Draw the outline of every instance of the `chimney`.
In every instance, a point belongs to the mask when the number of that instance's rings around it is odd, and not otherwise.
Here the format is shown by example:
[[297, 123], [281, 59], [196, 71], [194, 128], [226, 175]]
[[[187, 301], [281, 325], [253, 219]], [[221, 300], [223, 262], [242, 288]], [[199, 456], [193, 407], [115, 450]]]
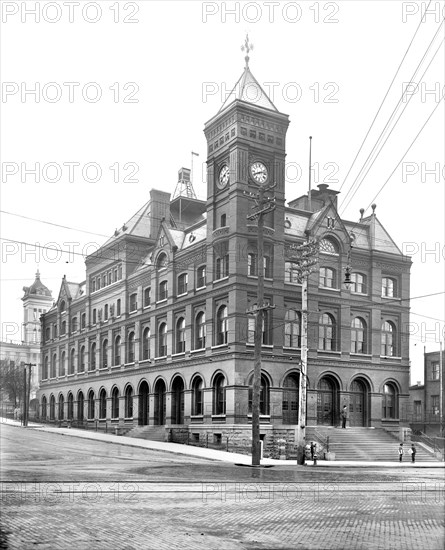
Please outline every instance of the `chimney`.
[[150, 209], [149, 213], [150, 219], [150, 238], [156, 239], [162, 219], [165, 219], [169, 224], [170, 218], [170, 193], [153, 189], [150, 192]]

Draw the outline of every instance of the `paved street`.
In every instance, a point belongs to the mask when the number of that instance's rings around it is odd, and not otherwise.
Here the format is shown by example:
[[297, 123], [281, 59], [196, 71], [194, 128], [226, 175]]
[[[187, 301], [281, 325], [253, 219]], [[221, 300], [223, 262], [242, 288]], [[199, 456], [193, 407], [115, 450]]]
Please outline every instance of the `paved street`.
[[225, 548], [392, 549], [442, 549], [444, 544], [444, 470], [435, 468], [329, 467], [276, 466], [271, 468], [253, 469], [205, 459], [78, 438], [13, 426], [1, 425], [2, 526], [0, 547], [13, 549], [42, 548], [98, 549], [167, 548]]

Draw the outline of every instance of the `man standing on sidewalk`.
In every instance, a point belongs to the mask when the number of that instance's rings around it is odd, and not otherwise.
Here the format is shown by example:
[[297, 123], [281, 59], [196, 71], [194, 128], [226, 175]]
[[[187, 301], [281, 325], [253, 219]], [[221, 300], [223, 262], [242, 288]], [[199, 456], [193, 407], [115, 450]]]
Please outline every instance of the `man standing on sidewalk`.
[[403, 454], [404, 452], [403, 447], [403, 443], [400, 443], [399, 450], [398, 448], [399, 458], [399, 462], [402, 462]]
[[346, 429], [347, 415], [347, 407], [348, 406], [344, 405], [343, 409], [341, 412], [342, 424], [342, 428]]
[[411, 451], [412, 463], [416, 463], [415, 462], [416, 449], [413, 442], [412, 444]]

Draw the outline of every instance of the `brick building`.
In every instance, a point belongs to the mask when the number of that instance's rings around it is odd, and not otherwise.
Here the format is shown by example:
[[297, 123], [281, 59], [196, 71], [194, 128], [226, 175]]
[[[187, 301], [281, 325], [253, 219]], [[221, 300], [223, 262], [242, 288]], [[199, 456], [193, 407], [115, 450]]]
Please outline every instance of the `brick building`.
[[[261, 435], [268, 441], [285, 430], [290, 441], [297, 426], [300, 379], [301, 287], [290, 247], [316, 237], [320, 243], [318, 269], [311, 274], [309, 284], [309, 339], [307, 425], [337, 425], [341, 406], [348, 404], [351, 426], [378, 426], [397, 431], [408, 400], [409, 354], [403, 327], [408, 324], [410, 260], [401, 253], [374, 213], [355, 222], [340, 219], [337, 209], [337, 192], [322, 184], [308, 196], [302, 196], [285, 204], [285, 151], [288, 116], [279, 112], [258, 84], [247, 65], [231, 96], [204, 128], [207, 144], [207, 201], [197, 200], [192, 192], [183, 192], [171, 199], [169, 192], [150, 190], [149, 201], [94, 254], [86, 259], [86, 280], [78, 285], [63, 279], [56, 306], [44, 316], [40, 400], [42, 418], [52, 421], [70, 418], [87, 423], [128, 426], [153, 425], [169, 427], [175, 439], [208, 437], [217, 442], [229, 435], [238, 446], [249, 448], [254, 325], [246, 310], [257, 302], [257, 227], [246, 218], [253, 210], [248, 193], [274, 181], [275, 210], [265, 217], [265, 299], [276, 308], [268, 310], [264, 324], [261, 393]], [[191, 190], [189, 169], [180, 169], [181, 188]], [[350, 262], [353, 284], [349, 290], [343, 284], [344, 270]], [[249, 100], [255, 87], [256, 102]]]
[[[445, 392], [444, 368], [445, 352], [442, 352], [442, 377], [440, 374], [440, 354], [438, 350], [434, 352], [424, 353], [424, 384], [413, 385], [409, 387], [410, 399], [410, 427], [415, 431], [421, 431], [427, 435], [445, 437], [444, 428], [443, 396]], [[440, 383], [442, 383], [442, 394], [440, 391]], [[440, 402], [442, 396], [442, 406]]]

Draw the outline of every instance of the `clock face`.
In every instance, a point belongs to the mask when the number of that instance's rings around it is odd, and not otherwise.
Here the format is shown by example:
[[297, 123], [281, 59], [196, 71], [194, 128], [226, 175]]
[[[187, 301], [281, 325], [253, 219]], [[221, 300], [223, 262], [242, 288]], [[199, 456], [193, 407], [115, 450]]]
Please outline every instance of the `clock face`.
[[251, 176], [254, 180], [256, 182], [260, 184], [263, 184], [267, 181], [268, 177], [268, 172], [266, 166], [261, 162], [255, 162], [251, 164], [250, 168], [250, 172]]
[[221, 168], [217, 182], [217, 186], [221, 189], [225, 187], [229, 182], [230, 177], [229, 168], [226, 164]]

